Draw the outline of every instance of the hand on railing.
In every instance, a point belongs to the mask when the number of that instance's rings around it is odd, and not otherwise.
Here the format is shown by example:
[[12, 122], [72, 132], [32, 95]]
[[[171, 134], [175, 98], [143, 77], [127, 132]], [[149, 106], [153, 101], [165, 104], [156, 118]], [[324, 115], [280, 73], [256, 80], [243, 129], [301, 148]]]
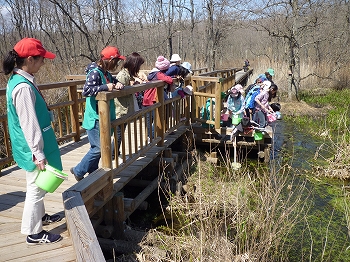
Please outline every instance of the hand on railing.
[[122, 83], [118, 82], [116, 83], [114, 88], [118, 90], [120, 90], [124, 88], [124, 85]]
[[108, 87], [108, 91], [112, 91], [113, 89], [120, 90], [124, 88], [124, 85], [122, 83], [118, 82], [116, 84], [112, 83], [108, 83], [107, 85]]
[[112, 91], [115, 87], [115, 84], [113, 83], [109, 83], [107, 84], [108, 90], [108, 91]]

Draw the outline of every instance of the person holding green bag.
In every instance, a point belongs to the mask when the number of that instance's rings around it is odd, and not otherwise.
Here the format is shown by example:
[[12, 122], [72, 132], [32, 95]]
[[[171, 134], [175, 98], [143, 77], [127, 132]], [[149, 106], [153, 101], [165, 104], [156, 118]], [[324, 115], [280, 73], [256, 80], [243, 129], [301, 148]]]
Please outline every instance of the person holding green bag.
[[19, 167], [26, 171], [26, 195], [22, 219], [21, 229], [21, 233], [27, 235], [26, 241], [29, 245], [53, 243], [60, 241], [62, 239], [61, 235], [48, 232], [43, 229], [43, 225], [53, 223], [61, 220], [60, 215], [46, 215], [43, 198], [47, 192], [36, 185], [35, 181], [41, 170], [45, 170], [45, 165], [48, 164], [59, 170], [62, 170], [62, 166], [60, 154], [54, 131], [51, 126], [52, 116], [41, 92], [35, 83], [34, 76], [44, 64], [44, 59], [54, 59], [56, 55], [46, 50], [38, 39], [32, 38], [23, 38], [8, 53], [3, 62], [3, 70], [6, 75], [11, 74], [7, 84], [6, 92], [8, 124], [13, 156]]

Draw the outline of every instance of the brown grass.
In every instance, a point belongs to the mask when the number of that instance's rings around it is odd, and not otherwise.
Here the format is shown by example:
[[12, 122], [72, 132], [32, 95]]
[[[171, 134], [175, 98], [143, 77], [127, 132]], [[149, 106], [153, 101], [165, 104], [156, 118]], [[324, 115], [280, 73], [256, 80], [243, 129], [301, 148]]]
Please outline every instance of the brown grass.
[[143, 250], [137, 255], [139, 261], [267, 261], [283, 261], [288, 247], [285, 243], [288, 234], [299, 217], [304, 207], [301, 197], [305, 189], [305, 185], [295, 183], [289, 172], [289, 166], [282, 167], [278, 173], [271, 173], [264, 168], [260, 168], [252, 172], [243, 168], [238, 172], [232, 171], [230, 161], [222, 169], [202, 161], [197, 157], [198, 170], [190, 176], [187, 186], [188, 191], [183, 197], [171, 196], [169, 206], [166, 212], [172, 216], [174, 224], [164, 231], [161, 227], [150, 232], [142, 244]]

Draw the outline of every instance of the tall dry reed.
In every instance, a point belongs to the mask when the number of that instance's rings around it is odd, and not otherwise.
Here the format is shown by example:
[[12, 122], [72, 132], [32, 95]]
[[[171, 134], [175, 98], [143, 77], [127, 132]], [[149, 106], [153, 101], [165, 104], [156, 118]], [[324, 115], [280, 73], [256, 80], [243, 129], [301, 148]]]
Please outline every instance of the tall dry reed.
[[183, 196], [170, 195], [168, 211], [171, 215], [174, 224], [167, 230], [156, 229], [150, 232], [142, 244], [144, 248], [138, 255], [139, 261], [267, 261], [287, 261], [287, 255], [290, 241], [286, 241], [293, 227], [298, 220], [302, 219], [301, 215], [306, 207], [302, 198], [305, 194], [305, 182], [295, 182], [288, 165], [277, 168], [271, 168], [277, 172], [270, 172], [268, 168], [258, 168], [254, 171], [250, 171], [244, 167], [238, 171], [232, 170], [230, 160], [221, 168], [202, 160], [204, 156], [196, 155], [196, 166], [195, 171], [192, 175], [188, 176], [187, 193]]

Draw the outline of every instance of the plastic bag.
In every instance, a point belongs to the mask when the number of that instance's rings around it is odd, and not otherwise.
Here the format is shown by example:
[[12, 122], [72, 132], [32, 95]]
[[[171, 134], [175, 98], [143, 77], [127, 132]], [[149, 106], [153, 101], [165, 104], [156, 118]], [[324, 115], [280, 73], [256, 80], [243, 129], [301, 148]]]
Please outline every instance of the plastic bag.
[[268, 113], [267, 115], [267, 119], [269, 123], [275, 122], [277, 119], [276, 114], [274, 113]]

